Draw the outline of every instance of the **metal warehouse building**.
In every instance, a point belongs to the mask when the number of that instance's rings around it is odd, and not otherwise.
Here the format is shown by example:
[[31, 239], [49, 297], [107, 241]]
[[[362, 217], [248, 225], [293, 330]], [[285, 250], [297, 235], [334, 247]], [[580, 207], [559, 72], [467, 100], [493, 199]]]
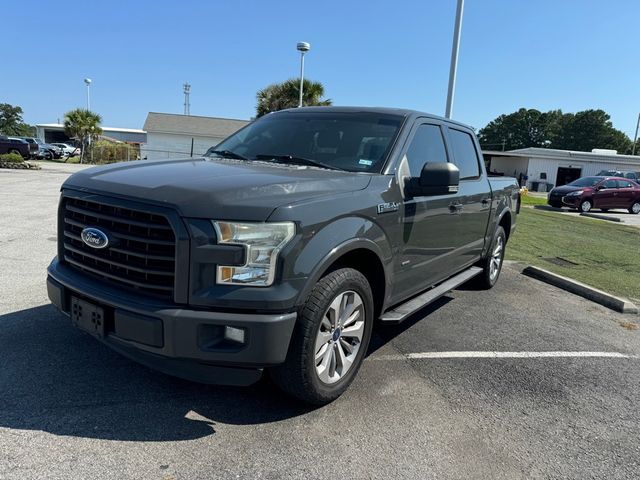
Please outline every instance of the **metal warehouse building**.
[[[146, 142], [146, 134], [145, 130], [111, 127], [101, 127], [103, 131], [103, 136], [113, 140], [130, 143], [139, 144]], [[49, 143], [65, 142], [70, 139], [66, 134], [63, 124], [54, 123], [52, 124], [36, 124], [36, 136], [41, 139]]]
[[613, 150], [595, 150], [591, 152], [585, 152], [538, 148], [527, 148], [503, 152], [497, 151], [484, 151], [483, 155], [489, 171], [495, 174], [501, 174], [517, 177], [522, 185], [534, 190], [545, 191], [554, 186], [564, 185], [582, 176], [596, 175], [602, 170], [619, 170], [640, 172], [640, 156], [619, 155]]
[[147, 117], [143, 127], [146, 132], [147, 142], [141, 149], [141, 158], [158, 159], [169, 158], [173, 156], [192, 155], [202, 155], [210, 148], [249, 123], [249, 120], [242, 120], [188, 115], [150, 112]]

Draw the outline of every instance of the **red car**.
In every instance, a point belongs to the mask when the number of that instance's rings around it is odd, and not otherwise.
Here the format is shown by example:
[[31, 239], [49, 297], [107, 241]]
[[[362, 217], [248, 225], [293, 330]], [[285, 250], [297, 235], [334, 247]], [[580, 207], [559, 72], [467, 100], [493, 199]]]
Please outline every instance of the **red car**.
[[594, 208], [604, 211], [611, 209], [626, 209], [631, 213], [636, 214], [640, 213], [640, 185], [628, 179], [617, 177], [592, 176], [581, 178], [563, 186], [552, 189], [548, 197], [548, 204], [556, 208], [566, 206], [577, 209], [583, 212], [588, 212]]

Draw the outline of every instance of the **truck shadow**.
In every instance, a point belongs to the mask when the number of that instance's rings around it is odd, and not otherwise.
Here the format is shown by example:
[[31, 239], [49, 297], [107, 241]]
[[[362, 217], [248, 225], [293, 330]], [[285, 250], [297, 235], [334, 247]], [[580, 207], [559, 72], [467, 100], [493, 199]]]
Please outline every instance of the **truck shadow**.
[[314, 409], [287, 397], [266, 381], [249, 388], [218, 387], [192, 383], [164, 375], [125, 359], [87, 335], [73, 328], [68, 320], [49, 304], [0, 316], [0, 427], [43, 431], [58, 435], [129, 441], [172, 441], [196, 439], [215, 433], [218, 423], [242, 425], [274, 422], [308, 413]]

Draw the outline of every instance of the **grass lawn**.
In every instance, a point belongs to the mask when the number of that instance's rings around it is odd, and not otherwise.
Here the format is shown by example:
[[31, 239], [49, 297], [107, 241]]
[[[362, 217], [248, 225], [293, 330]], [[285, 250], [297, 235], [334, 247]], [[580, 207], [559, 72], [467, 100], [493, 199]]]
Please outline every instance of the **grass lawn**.
[[546, 199], [527, 196], [523, 198], [521, 212], [517, 219], [517, 228], [509, 242], [506, 255], [507, 259], [525, 262], [577, 280], [613, 294], [640, 301], [640, 229], [608, 222], [580, 217], [574, 214], [560, 213], [534, 209], [527, 205], [546, 203]]

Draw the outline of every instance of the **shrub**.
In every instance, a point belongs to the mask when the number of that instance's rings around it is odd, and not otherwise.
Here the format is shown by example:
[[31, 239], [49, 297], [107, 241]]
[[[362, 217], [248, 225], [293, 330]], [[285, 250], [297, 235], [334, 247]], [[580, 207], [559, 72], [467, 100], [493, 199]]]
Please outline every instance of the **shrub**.
[[20, 163], [24, 161], [24, 160], [21, 155], [14, 153], [10, 153], [8, 154], [4, 154], [0, 155], [0, 162], [13, 163]]
[[90, 151], [85, 160], [86, 162], [101, 163], [109, 163], [130, 160], [136, 160], [139, 156], [139, 147], [123, 143], [116, 143], [103, 140], [95, 141], [91, 146], [92, 151], [92, 155]]

